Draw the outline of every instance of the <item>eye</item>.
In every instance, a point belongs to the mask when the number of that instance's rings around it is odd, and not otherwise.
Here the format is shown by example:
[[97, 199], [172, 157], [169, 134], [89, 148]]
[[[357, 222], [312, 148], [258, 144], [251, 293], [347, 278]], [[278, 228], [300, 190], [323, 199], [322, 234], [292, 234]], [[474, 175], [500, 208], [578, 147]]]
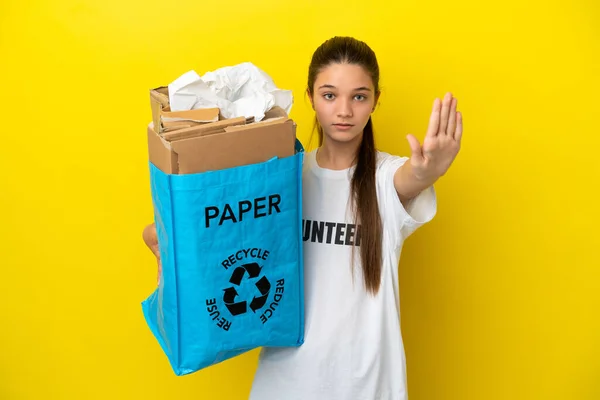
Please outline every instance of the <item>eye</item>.
[[355, 94], [355, 99], [358, 101], [362, 102], [362, 101], [366, 100], [367, 97], [365, 95], [361, 94], [357, 94], [356, 96]]
[[327, 100], [333, 100], [334, 96], [332, 93], [326, 93], [322, 95], [324, 96], [323, 97]]

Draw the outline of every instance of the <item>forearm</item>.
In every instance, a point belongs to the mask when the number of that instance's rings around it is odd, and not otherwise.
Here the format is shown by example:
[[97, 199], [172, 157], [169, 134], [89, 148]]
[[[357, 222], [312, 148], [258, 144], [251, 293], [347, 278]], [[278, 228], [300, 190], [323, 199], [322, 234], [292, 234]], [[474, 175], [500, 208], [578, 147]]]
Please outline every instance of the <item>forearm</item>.
[[397, 193], [403, 205], [415, 197], [425, 189], [431, 186], [437, 180], [432, 178], [423, 178], [416, 176], [412, 168], [410, 161], [407, 161], [397, 170], [394, 176], [394, 185]]

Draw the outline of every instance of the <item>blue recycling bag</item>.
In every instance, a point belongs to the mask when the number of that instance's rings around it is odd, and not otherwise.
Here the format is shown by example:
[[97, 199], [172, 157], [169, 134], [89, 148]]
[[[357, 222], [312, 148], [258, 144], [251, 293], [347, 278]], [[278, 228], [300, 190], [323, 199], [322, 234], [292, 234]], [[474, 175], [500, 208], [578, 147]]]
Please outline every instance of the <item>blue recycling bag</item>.
[[150, 162], [151, 191], [162, 266], [162, 273], [158, 287], [142, 304], [143, 313], [149, 327], [166, 355], [176, 375], [189, 374], [261, 346], [300, 346], [304, 340], [304, 321], [303, 262], [301, 232], [302, 204], [302, 171], [303, 151], [293, 156], [223, 170], [183, 175], [165, 174]]

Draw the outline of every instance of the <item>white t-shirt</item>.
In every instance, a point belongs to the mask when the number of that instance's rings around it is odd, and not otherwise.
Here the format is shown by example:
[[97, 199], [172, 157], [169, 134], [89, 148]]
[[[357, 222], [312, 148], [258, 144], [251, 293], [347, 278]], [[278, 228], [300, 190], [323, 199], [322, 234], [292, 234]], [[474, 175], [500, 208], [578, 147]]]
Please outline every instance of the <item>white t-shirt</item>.
[[382, 265], [381, 287], [375, 298], [367, 292], [364, 285], [359, 246], [355, 249], [353, 273], [351, 268], [352, 244], [360, 245], [360, 227], [354, 223], [348, 203], [350, 191], [350, 179], [355, 167], [341, 171], [322, 169], [315, 160], [316, 150], [306, 154], [303, 169], [303, 223], [305, 290], [305, 343], [297, 348], [262, 348], [250, 398], [254, 400], [407, 400], [405, 356], [400, 326], [398, 278], [398, 264], [403, 241], [420, 226], [433, 218], [436, 212], [436, 198], [434, 188], [430, 187], [416, 197], [405, 210], [398, 198], [393, 181], [394, 173], [408, 158], [378, 152], [376, 176], [377, 195], [383, 224]]

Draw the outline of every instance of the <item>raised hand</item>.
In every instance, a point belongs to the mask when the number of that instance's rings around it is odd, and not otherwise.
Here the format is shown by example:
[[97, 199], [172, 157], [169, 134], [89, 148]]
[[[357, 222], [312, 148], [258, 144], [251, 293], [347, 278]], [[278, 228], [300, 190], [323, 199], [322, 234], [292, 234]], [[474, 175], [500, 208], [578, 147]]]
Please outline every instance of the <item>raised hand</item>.
[[414, 135], [407, 135], [412, 154], [410, 160], [413, 172], [419, 180], [433, 182], [446, 173], [460, 150], [463, 127], [463, 121], [462, 114], [456, 110], [457, 106], [457, 99], [453, 97], [451, 93], [447, 93], [441, 102], [438, 98], [435, 99], [427, 133], [422, 146]]

